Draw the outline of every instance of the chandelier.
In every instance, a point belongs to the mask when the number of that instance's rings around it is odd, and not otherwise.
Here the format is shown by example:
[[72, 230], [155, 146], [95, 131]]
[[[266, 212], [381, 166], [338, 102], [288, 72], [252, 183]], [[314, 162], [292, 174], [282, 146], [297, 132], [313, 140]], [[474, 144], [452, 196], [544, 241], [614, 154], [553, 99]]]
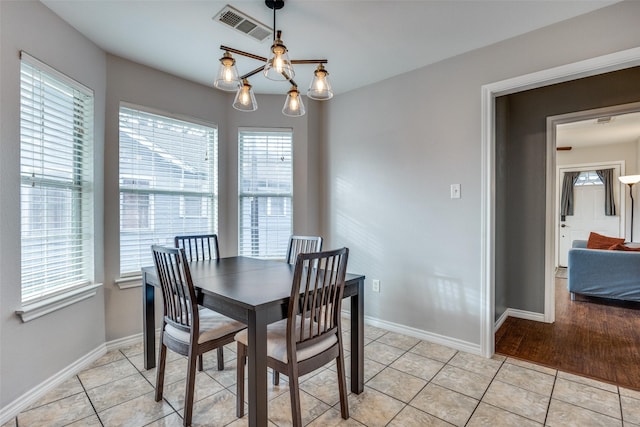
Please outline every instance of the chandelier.
[[[285, 116], [298, 117], [305, 115], [305, 108], [297, 84], [293, 79], [295, 75], [293, 64], [318, 64], [307, 93], [308, 98], [316, 100], [327, 100], [333, 97], [332, 89], [328, 79], [328, 73], [324, 66], [328, 61], [324, 59], [302, 60], [290, 60], [288, 51], [282, 40], [282, 30], [276, 30], [276, 11], [283, 8], [285, 0], [265, 0], [266, 6], [273, 10], [273, 19], [274, 39], [269, 57], [267, 58], [222, 45], [219, 48], [225, 52], [220, 60], [220, 67], [213, 86], [224, 91], [235, 91], [236, 95], [232, 107], [240, 111], [255, 111], [257, 107], [256, 98], [248, 79], [261, 72], [270, 80], [287, 82], [291, 84], [282, 112]], [[239, 76], [232, 53], [263, 62], [263, 64], [255, 69], [243, 75]]]

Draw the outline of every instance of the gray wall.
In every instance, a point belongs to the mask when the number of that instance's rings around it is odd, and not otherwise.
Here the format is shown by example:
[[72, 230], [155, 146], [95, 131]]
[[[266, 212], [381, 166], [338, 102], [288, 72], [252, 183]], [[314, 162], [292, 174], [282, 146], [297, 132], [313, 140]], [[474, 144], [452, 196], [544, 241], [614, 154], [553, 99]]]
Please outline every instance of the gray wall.
[[[481, 252], [481, 93], [482, 85], [634, 47], [640, 39], [640, 26], [635, 22], [640, 14], [640, 2], [622, 2], [595, 12], [551, 26], [341, 95], [332, 100], [327, 111], [324, 172], [326, 197], [324, 232], [332, 246], [345, 244], [351, 248], [350, 269], [367, 275], [366, 314], [381, 320], [415, 328], [437, 337], [441, 336], [455, 342], [478, 347], [480, 343]], [[542, 218], [533, 218], [529, 211], [524, 218], [543, 223], [545, 211], [531, 205], [540, 201], [524, 199], [523, 203]], [[449, 184], [462, 184], [461, 200], [449, 199]], [[542, 267], [537, 256], [521, 265], [528, 272]], [[543, 235], [531, 242], [520, 232], [505, 237], [535, 245]], [[372, 294], [369, 290], [372, 278], [381, 279], [381, 292]], [[505, 307], [510, 302], [503, 293], [496, 296], [497, 306]], [[545, 166], [538, 153], [531, 153], [539, 166]], [[536, 180], [543, 185], [541, 178], [527, 175], [524, 182]], [[536, 285], [532, 292], [538, 297], [542, 292]]]
[[500, 187], [497, 197], [505, 201], [496, 213], [496, 228], [500, 244], [496, 249], [504, 256], [496, 258], [496, 269], [507, 271], [501, 284], [496, 277], [496, 288], [506, 293], [507, 307], [538, 313], [544, 313], [544, 288], [546, 181], [546, 117], [640, 101], [640, 66], [628, 69], [508, 95], [506, 114], [499, 118], [507, 122], [497, 127], [506, 126], [506, 135], [496, 139], [498, 157], [495, 163], [506, 180], [506, 187]]
[[[252, 113], [240, 112], [231, 108], [233, 95], [185, 80], [112, 55], [107, 55], [107, 80], [105, 172], [105, 292], [106, 338], [109, 341], [139, 333], [142, 327], [141, 288], [120, 289], [114, 282], [119, 276], [119, 255], [118, 112], [121, 101], [184, 117], [190, 117], [218, 125], [219, 149], [219, 218], [218, 222], [221, 256], [237, 255], [238, 234], [237, 163], [238, 148], [237, 137], [239, 127], [275, 127], [292, 128], [294, 137], [294, 232], [319, 233], [318, 213], [310, 210], [318, 201], [318, 181], [314, 157], [309, 155], [318, 151], [319, 140], [308, 136], [309, 122], [317, 122], [317, 104], [305, 99], [308, 112], [304, 117], [297, 119], [285, 117], [281, 112], [286, 95], [257, 95], [258, 110]], [[162, 309], [158, 301], [156, 312], [159, 317]]]
[[[640, 2], [626, 2], [338, 96], [322, 106], [308, 101], [308, 115], [294, 123], [280, 114], [283, 96], [258, 96], [259, 111], [245, 116], [230, 110], [231, 96], [105, 54], [39, 3], [1, 1], [0, 5], [2, 110], [0, 114], [2, 155], [0, 159], [0, 330], [0, 406], [4, 406], [103, 343], [141, 332], [140, 289], [118, 290], [113, 283], [118, 274], [117, 104], [121, 100], [218, 123], [220, 140], [220, 231], [224, 254], [232, 255], [236, 241], [236, 131], [241, 126], [293, 126], [295, 142], [294, 231], [302, 233], [318, 233], [327, 237], [327, 247], [346, 245], [351, 248], [350, 269], [381, 281], [381, 294], [367, 294], [366, 314], [455, 342], [478, 346], [480, 337], [481, 226], [480, 219], [480, 87], [484, 84], [637, 46], [640, 35]], [[96, 279], [106, 284], [98, 296], [23, 325], [13, 313], [20, 303], [19, 253], [15, 243], [19, 241], [19, 154], [18, 89], [18, 49], [23, 49], [96, 90], [96, 158], [104, 158], [104, 172], [97, 162]], [[462, 200], [449, 200], [450, 183], [462, 183]]]
[[104, 148], [104, 114], [106, 71], [105, 53], [91, 43], [38, 2], [23, 1], [17, 2], [1, 1], [0, 6], [0, 82], [2, 106], [0, 112], [0, 219], [0, 409], [4, 406], [98, 347], [105, 342], [104, 297], [101, 289], [96, 296], [27, 323], [22, 323], [15, 313], [21, 304], [20, 253], [20, 166], [20, 87], [20, 68], [19, 51], [24, 50], [35, 57], [94, 90], [95, 100], [94, 140], [95, 144], [95, 280], [100, 283], [104, 280], [103, 221], [103, 170], [101, 161]]

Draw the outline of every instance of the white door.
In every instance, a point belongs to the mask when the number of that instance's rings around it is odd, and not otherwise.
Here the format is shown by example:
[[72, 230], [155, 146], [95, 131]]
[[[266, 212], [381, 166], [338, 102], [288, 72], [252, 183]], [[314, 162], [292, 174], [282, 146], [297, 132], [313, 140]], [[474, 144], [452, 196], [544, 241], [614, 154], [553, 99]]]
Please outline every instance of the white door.
[[615, 237], [621, 237], [620, 220], [620, 202], [619, 191], [615, 191], [619, 188], [617, 177], [619, 173], [617, 170], [614, 174], [614, 192], [616, 203], [616, 216], [605, 216], [604, 211], [605, 190], [603, 184], [574, 186], [574, 215], [567, 215], [564, 221], [560, 221], [559, 238], [559, 254], [558, 265], [566, 268], [568, 259], [568, 251], [572, 246], [573, 240], [587, 240], [591, 231], [608, 236]]

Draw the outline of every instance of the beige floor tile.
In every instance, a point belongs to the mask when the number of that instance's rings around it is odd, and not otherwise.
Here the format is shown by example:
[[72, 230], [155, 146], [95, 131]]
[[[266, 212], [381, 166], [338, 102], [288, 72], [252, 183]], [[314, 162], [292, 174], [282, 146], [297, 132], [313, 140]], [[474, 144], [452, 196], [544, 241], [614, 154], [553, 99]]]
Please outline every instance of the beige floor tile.
[[477, 400], [434, 384], [430, 382], [410, 403], [410, 405], [437, 417], [457, 426], [464, 426], [472, 414], [478, 403]]
[[530, 427], [543, 426], [541, 424], [491, 405], [481, 402], [473, 414], [466, 427], [509, 427], [513, 426], [524, 427]]
[[622, 426], [621, 420], [617, 419], [567, 403], [552, 398], [549, 407], [549, 411], [546, 422], [546, 426], [553, 427], [618, 427]]
[[416, 354], [436, 360], [442, 362], [446, 363], [458, 352], [451, 348], [441, 345], [425, 341], [421, 341], [409, 351]]
[[195, 403], [193, 407], [192, 426], [224, 426], [236, 420], [236, 399], [234, 394], [227, 390], [223, 390], [215, 394], [199, 401]]
[[352, 417], [346, 420], [342, 419], [339, 407], [338, 405], [337, 408], [330, 409], [311, 422], [307, 427], [363, 427], [363, 425]]
[[[164, 383], [166, 385], [171, 384], [178, 381], [182, 381], [186, 380], [188, 364], [186, 359], [182, 358], [177, 360], [169, 361], [165, 362]], [[156, 368], [153, 369], [142, 371], [142, 375], [155, 387], [156, 381]]]
[[618, 394], [588, 385], [567, 380], [562, 378], [557, 378], [553, 393], [553, 398], [559, 400], [615, 418], [621, 419], [620, 402]]
[[436, 384], [476, 399], [480, 400], [491, 382], [491, 378], [480, 375], [451, 365], [447, 365], [433, 378], [432, 383]]
[[498, 380], [494, 380], [491, 384], [482, 400], [484, 402], [540, 423], [544, 422], [549, 401], [549, 397], [532, 392], [509, 384], [504, 383]]
[[[225, 369], [222, 371], [218, 371], [216, 366], [214, 366], [210, 369], [205, 369], [206, 374], [227, 388], [232, 387], [236, 384], [237, 366], [235, 362], [231, 363], [225, 363]], [[226, 359], [226, 353], [225, 356]]]
[[79, 373], [78, 376], [84, 388], [88, 390], [131, 375], [138, 373], [138, 370], [126, 359], [122, 359], [111, 363], [97, 367], [85, 370]]
[[364, 354], [365, 358], [387, 365], [392, 363], [405, 353], [405, 351], [395, 347], [390, 346], [386, 344], [381, 343], [377, 341], [374, 341], [364, 347]]
[[[194, 402], [197, 402], [205, 398], [223, 390], [223, 386], [206, 374], [202, 372], [198, 372], [196, 375], [196, 382], [194, 390]], [[164, 386], [163, 396], [171, 405], [174, 409], [182, 414], [181, 410], [183, 409], [185, 400], [186, 377], [184, 381], [178, 381]]]
[[[364, 381], [365, 383], [376, 375], [386, 367], [386, 365], [372, 360], [370, 359], [364, 358]], [[351, 356], [345, 358], [345, 369], [347, 377], [350, 379], [351, 365]], [[335, 363], [327, 369], [335, 372], [336, 368]]]
[[365, 325], [364, 328], [364, 334], [365, 338], [367, 338], [371, 340], [375, 340], [388, 333], [388, 331], [384, 329], [369, 325]]
[[449, 362], [449, 364], [482, 375], [493, 378], [494, 376], [502, 365], [505, 359], [503, 356], [495, 355], [489, 359], [482, 356], [472, 354], [464, 352], [458, 352]]
[[614, 393], [618, 393], [618, 389], [616, 385], [611, 384], [596, 380], [576, 375], [561, 371], [558, 371], [557, 377], [594, 387]]
[[427, 381], [421, 379], [389, 367], [387, 367], [367, 382], [367, 386], [375, 389], [405, 403], [409, 402], [426, 386]]
[[[336, 371], [328, 370], [324, 370], [324, 371], [300, 383], [300, 389], [319, 399], [330, 406], [332, 406], [339, 402], [340, 398], [338, 380]], [[349, 392], [349, 387], [347, 384], [347, 396]]]
[[76, 376], [73, 377], [65, 381], [61, 384], [52, 390], [47, 393], [27, 408], [28, 409], [32, 409], [52, 402], [84, 391], [80, 382]]
[[411, 406], [405, 406], [402, 410], [386, 427], [450, 427], [453, 425], [438, 418]]
[[[120, 349], [121, 352], [127, 357], [129, 357], [137, 355], [142, 354], [144, 350], [144, 346], [142, 341], [139, 342]], [[158, 342], [156, 338], [156, 347]]]
[[416, 338], [401, 334], [390, 332], [377, 339], [378, 342], [399, 348], [406, 351], [410, 349], [420, 342], [420, 340]]
[[508, 357], [505, 362], [506, 363], [522, 367], [554, 376], [559, 372], [555, 369], [550, 368], [537, 364], [513, 358]]
[[[144, 367], [144, 353], [137, 353], [139, 354], [132, 355], [126, 358], [141, 372], [146, 372], [146, 369]], [[179, 354], [172, 351], [167, 351], [167, 362], [173, 361], [181, 359], [185, 359], [185, 357]], [[156, 351], [156, 360], [158, 355]]]
[[625, 396], [640, 400], [640, 391], [628, 389], [628, 388], [621, 387], [618, 389], [620, 393], [620, 396]]
[[640, 424], [640, 400], [625, 396], [620, 396], [622, 411], [622, 419], [626, 422], [628, 422], [636, 424]]
[[[350, 352], [351, 350], [351, 335], [350, 331], [345, 331], [347, 332], [343, 332], [343, 347], [345, 351]], [[373, 340], [369, 338], [365, 337], [363, 337], [363, 342], [365, 346], [373, 341]]]
[[97, 415], [93, 415], [88, 417], [77, 421], [67, 425], [66, 427], [102, 427], [102, 424], [99, 419]]
[[16, 418], [12, 418], [12, 419], [3, 424], [2, 427], [16, 427], [17, 425], [17, 420]]
[[420, 378], [429, 381], [441, 370], [445, 363], [409, 352], [404, 354], [389, 366], [406, 373]]
[[137, 373], [136, 374], [114, 381], [102, 385], [88, 390], [87, 393], [96, 411], [100, 412], [104, 410], [153, 391], [154, 387], [143, 377]]
[[165, 417], [174, 411], [166, 401], [155, 402], [153, 392], [147, 394], [128, 401], [100, 412], [98, 414], [105, 427], [134, 427], [143, 426]]
[[145, 427], [183, 427], [183, 420], [181, 416], [180, 416], [175, 412], [171, 414], [146, 425]]
[[364, 390], [360, 395], [352, 394], [349, 397], [349, 408], [351, 417], [363, 424], [370, 427], [386, 426], [388, 422], [394, 418], [400, 411], [404, 407], [403, 403], [387, 395], [366, 386]]
[[91, 368], [105, 365], [112, 362], [122, 359], [126, 357], [118, 350], [114, 350], [108, 352], [99, 358], [88, 367]]
[[52, 402], [34, 409], [28, 410], [18, 415], [18, 426], [41, 427], [48, 427], [63, 426], [90, 416], [95, 413], [87, 396], [83, 393], [79, 393]]
[[555, 376], [508, 363], [502, 365], [495, 378], [503, 382], [543, 395], [550, 397], [555, 380]]
[[[248, 427], [248, 417], [246, 414], [244, 417], [240, 419], [236, 418], [237, 419], [224, 427]], [[269, 420], [267, 426], [270, 427], [279, 427], [270, 421]]]
[[[273, 385], [272, 379], [272, 375], [269, 371], [269, 373], [265, 375], [267, 376], [267, 399], [270, 400], [274, 399], [284, 393], [289, 393], [288, 378], [283, 375], [280, 376], [280, 380], [278, 385]], [[247, 393], [248, 387], [248, 378], [245, 377], [245, 394], [244, 399], [248, 404], [248, 397]], [[227, 388], [235, 394], [237, 388], [235, 386]]]
[[640, 391], [633, 390], [621, 387], [619, 387], [619, 392], [621, 396], [625, 396], [640, 400]]
[[[292, 425], [292, 417], [291, 402], [289, 393], [284, 393], [279, 396], [269, 401], [268, 408], [268, 419], [278, 426], [288, 426]], [[302, 419], [303, 424], [307, 424], [321, 415], [325, 412], [330, 409], [330, 406], [320, 400], [301, 390], [300, 395]]]

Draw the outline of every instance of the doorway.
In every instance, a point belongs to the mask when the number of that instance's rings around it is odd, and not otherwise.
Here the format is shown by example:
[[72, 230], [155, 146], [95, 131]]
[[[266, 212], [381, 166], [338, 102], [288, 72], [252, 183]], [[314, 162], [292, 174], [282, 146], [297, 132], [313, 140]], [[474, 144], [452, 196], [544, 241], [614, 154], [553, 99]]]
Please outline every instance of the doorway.
[[[604, 235], [614, 237], [620, 237], [624, 235], [623, 224], [624, 207], [620, 202], [620, 187], [618, 177], [624, 174], [624, 160], [620, 162], [558, 165], [556, 177], [556, 215], [560, 224], [556, 230], [556, 267], [564, 268], [568, 267], [568, 253], [574, 240], [587, 240], [591, 231]], [[562, 184], [565, 174], [575, 173], [579, 174], [573, 188], [573, 215], [562, 215], [561, 208]], [[605, 187], [596, 170], [613, 169], [614, 191], [614, 203], [615, 209], [613, 215], [607, 215], [604, 208], [605, 204]]]
[[[486, 357], [493, 354], [496, 323], [511, 308], [536, 315], [550, 312], [544, 289], [544, 276], [553, 279], [555, 266], [555, 202], [546, 203], [545, 188], [555, 186], [555, 180], [540, 179], [547, 167], [555, 177], [554, 160], [555, 150], [547, 150], [544, 141], [546, 137], [544, 118], [540, 129], [540, 112], [531, 110], [548, 110], [544, 117], [582, 109], [638, 101], [640, 97], [640, 88], [637, 84], [640, 60], [640, 48], [632, 49], [482, 86], [483, 131], [482, 136], [482, 194], [483, 205], [482, 216], [482, 284], [481, 303], [485, 310], [481, 327], [481, 351]], [[550, 92], [556, 92], [554, 102], [539, 102], [525, 106], [516, 129], [502, 129], [495, 119], [502, 113], [498, 110], [497, 98], [503, 95], [520, 95], [525, 94], [543, 97]], [[507, 174], [506, 196], [516, 198], [527, 198], [525, 203], [519, 204], [497, 200], [501, 183], [497, 178], [502, 171], [496, 169], [505, 165], [519, 169]], [[526, 157], [511, 163], [496, 156], [509, 152]], [[496, 145], [500, 138], [509, 135], [509, 147], [507, 151]], [[607, 81], [611, 76], [629, 78], [628, 84], [617, 80], [614, 86]], [[503, 261], [505, 256], [509, 258], [509, 264], [497, 264], [496, 259]], [[545, 266], [545, 273], [539, 273], [541, 264]], [[499, 222], [507, 220], [506, 230]], [[550, 248], [545, 248], [546, 242], [552, 242]], [[580, 85], [586, 85], [588, 90], [581, 90]], [[518, 289], [508, 288], [515, 283]], [[507, 210], [515, 205], [515, 212]], [[557, 90], [565, 93], [559, 97]], [[510, 107], [522, 107], [512, 103]]]

